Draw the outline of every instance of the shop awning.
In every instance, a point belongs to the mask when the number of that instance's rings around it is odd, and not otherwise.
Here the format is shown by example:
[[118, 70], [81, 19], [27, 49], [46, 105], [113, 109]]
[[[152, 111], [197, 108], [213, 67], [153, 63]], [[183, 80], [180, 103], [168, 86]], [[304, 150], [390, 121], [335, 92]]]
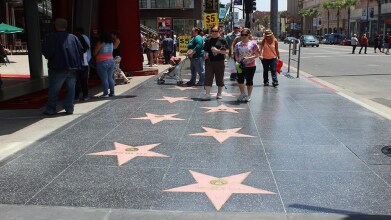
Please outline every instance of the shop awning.
[[24, 29], [20, 28], [10, 25], [3, 23], [1, 23], [0, 26], [0, 33], [3, 34], [9, 34], [20, 33], [24, 31]]

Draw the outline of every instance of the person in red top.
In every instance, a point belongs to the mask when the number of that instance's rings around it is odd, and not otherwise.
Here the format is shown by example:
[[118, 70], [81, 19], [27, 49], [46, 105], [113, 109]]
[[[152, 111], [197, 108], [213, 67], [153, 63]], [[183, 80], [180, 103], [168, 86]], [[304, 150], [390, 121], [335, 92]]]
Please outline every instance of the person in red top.
[[391, 47], [391, 35], [389, 35], [388, 38], [388, 46], [386, 54], [389, 55], [389, 50]]
[[364, 53], [367, 54], [368, 38], [367, 39], [366, 34], [362, 34], [364, 35], [360, 38], [360, 43], [361, 47], [359, 53], [360, 55], [363, 48], [364, 46], [365, 48], [365, 49]]

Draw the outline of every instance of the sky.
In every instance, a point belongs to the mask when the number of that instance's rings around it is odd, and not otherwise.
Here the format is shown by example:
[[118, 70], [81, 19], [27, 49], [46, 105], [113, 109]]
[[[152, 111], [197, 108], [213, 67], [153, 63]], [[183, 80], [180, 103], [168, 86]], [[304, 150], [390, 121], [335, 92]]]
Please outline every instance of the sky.
[[[273, 1], [277, 1], [277, 0], [256, 0], [257, 4], [256, 6], [258, 11], [270, 11], [270, 2]], [[278, 0], [278, 8], [279, 6], [279, 11], [286, 11], [287, 9], [287, 1], [289, 0]], [[222, 4], [225, 4], [231, 2], [231, 0], [220, 0], [221, 5]]]

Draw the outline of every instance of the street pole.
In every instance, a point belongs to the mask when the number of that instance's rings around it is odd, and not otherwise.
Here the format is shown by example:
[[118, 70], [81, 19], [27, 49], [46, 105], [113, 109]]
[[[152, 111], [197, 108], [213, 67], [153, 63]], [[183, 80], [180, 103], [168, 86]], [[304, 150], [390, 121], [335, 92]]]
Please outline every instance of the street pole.
[[234, 27], [234, 18], [235, 20], [234, 13], [234, 0], [231, 0], [231, 4], [230, 11], [231, 15], [230, 13], [231, 17], [232, 20], [231, 21], [231, 31], [233, 31]]
[[278, 37], [279, 36], [278, 27], [278, 1], [274, 0], [269, 0], [271, 1], [270, 6], [271, 4], [271, 29], [274, 34], [274, 36]]

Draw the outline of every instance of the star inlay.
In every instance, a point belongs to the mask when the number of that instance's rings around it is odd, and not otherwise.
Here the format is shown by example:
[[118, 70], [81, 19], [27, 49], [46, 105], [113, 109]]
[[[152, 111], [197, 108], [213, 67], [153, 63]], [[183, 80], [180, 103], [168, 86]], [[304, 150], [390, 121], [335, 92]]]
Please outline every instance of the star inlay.
[[205, 113], [221, 112], [223, 111], [225, 112], [236, 113], [240, 113], [235, 110], [242, 109], [246, 109], [244, 108], [239, 108], [229, 107], [222, 104], [222, 105], [215, 107], [200, 107], [203, 108], [208, 109], [210, 110]]
[[115, 150], [106, 151], [87, 154], [90, 155], [113, 156], [117, 156], [118, 165], [120, 166], [125, 163], [135, 158], [136, 157], [170, 157], [168, 156], [150, 151], [152, 149], [159, 145], [161, 143], [148, 145], [139, 146], [135, 147], [115, 142], [114, 141]]
[[255, 188], [241, 183], [248, 177], [251, 172], [242, 173], [236, 175], [219, 178], [196, 172], [190, 170], [190, 172], [197, 183], [193, 184], [170, 189], [163, 191], [168, 192], [198, 192], [205, 193], [212, 203], [217, 210], [220, 210], [223, 205], [228, 201], [232, 194], [275, 194], [275, 193], [261, 189]]
[[167, 101], [171, 103], [174, 103], [178, 101], [193, 101], [186, 97], [173, 97], [163, 96], [163, 99], [154, 99], [157, 100]]
[[187, 90], [193, 90], [198, 88], [190, 87], [184, 87], [176, 86], [173, 88], [168, 88], [171, 89], [177, 89], [182, 91]]
[[[239, 94], [237, 93], [228, 93], [223, 91], [222, 94], [223, 97], [235, 97]], [[216, 93], [211, 93], [211, 96], [215, 96], [218, 94]]]
[[130, 119], [145, 120], [150, 120], [152, 124], [154, 124], [158, 123], [162, 121], [169, 120], [173, 121], [174, 120], [184, 120], [186, 119], [177, 118], [173, 117], [179, 114], [173, 114], [161, 115], [149, 113], [146, 113], [147, 116], [146, 117], [132, 118]]
[[213, 137], [218, 141], [221, 143], [231, 137], [246, 137], [246, 138], [250, 137], [254, 137], [254, 136], [237, 133], [241, 128], [236, 128], [223, 130], [205, 127], [201, 127], [207, 132], [202, 133], [190, 134], [192, 136], [209, 136]]

